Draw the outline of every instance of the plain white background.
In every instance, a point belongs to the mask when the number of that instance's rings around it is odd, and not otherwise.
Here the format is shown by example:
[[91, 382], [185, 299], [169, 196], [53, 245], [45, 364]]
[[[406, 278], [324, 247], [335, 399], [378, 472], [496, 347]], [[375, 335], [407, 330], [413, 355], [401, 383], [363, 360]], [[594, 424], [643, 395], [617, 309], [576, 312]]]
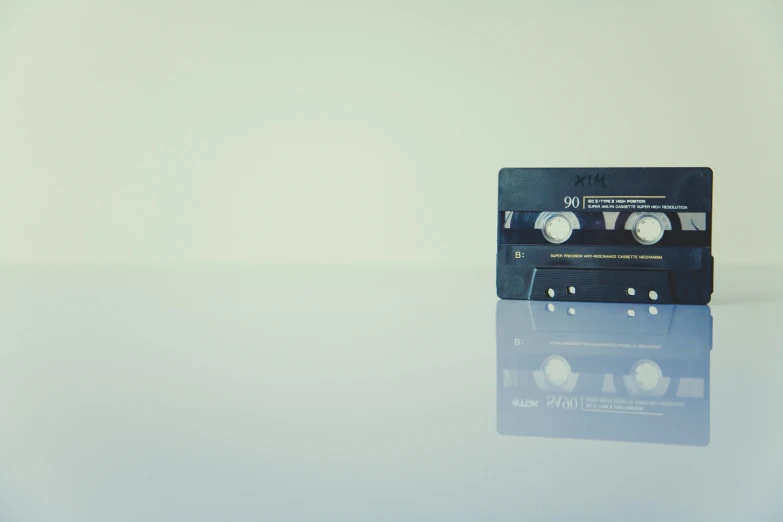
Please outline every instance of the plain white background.
[[118, 3], [87, 0], [68, 2], [5, 0], [0, 3], [0, 261], [43, 263], [70, 262], [458, 262], [494, 264], [497, 171], [504, 166], [710, 166], [715, 172], [714, 252], [718, 265], [778, 262], [782, 249], [776, 245], [774, 216], [781, 202], [783, 150], [783, 4], [779, 2], [349, 2], [161, 1]]

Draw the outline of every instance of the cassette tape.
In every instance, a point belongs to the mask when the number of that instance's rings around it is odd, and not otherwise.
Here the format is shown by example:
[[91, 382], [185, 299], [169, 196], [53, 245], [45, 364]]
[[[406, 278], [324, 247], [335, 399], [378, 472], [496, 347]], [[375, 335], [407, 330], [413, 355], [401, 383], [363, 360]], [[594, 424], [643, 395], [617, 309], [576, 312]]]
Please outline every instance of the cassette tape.
[[499, 171], [496, 284], [498, 298], [507, 299], [682, 304], [707, 304], [713, 290], [713, 257], [711, 253], [712, 197], [712, 171], [708, 168], [505, 168]]
[[709, 441], [709, 375], [712, 340], [712, 317], [708, 306], [656, 305], [605, 303], [562, 303], [500, 300], [496, 310], [497, 370], [497, 430], [502, 435], [568, 438], [706, 446]]

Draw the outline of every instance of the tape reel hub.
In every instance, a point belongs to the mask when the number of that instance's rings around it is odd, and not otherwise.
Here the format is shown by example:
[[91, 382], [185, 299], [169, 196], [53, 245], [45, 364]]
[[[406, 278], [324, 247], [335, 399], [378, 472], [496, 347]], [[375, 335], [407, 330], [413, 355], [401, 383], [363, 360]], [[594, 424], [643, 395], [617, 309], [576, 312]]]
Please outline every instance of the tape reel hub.
[[570, 365], [566, 359], [558, 355], [554, 355], [547, 358], [542, 364], [542, 372], [547, 382], [551, 385], [557, 387], [561, 387], [566, 384], [571, 374], [571, 369]]
[[644, 245], [651, 245], [657, 243], [663, 236], [665, 228], [664, 225], [658, 217], [648, 214], [638, 217], [632, 228], [632, 232], [635, 239], [640, 243]]
[[549, 242], [557, 244], [562, 243], [569, 239], [573, 230], [571, 223], [567, 217], [560, 213], [554, 214], [547, 219], [542, 229], [544, 236]]
[[632, 378], [637, 387], [642, 391], [649, 392], [657, 388], [662, 378], [662, 372], [659, 366], [654, 361], [648, 360], [643, 360], [636, 363], [632, 370]]

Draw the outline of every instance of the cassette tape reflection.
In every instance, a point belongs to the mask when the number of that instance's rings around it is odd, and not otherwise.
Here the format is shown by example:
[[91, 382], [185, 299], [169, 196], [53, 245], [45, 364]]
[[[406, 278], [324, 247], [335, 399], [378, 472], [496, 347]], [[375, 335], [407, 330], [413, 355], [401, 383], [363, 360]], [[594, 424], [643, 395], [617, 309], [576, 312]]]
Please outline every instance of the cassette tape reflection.
[[549, 169], [505, 168], [499, 172], [496, 285], [498, 298], [510, 299], [652, 303], [708, 304], [713, 288], [713, 258], [711, 254], [712, 172], [709, 168], [649, 168]]
[[603, 303], [555, 303], [507, 300], [498, 302], [496, 313], [497, 351], [497, 430], [502, 435], [550, 437], [705, 446], [709, 443], [709, 363], [712, 344], [712, 317], [708, 306], [655, 305]]

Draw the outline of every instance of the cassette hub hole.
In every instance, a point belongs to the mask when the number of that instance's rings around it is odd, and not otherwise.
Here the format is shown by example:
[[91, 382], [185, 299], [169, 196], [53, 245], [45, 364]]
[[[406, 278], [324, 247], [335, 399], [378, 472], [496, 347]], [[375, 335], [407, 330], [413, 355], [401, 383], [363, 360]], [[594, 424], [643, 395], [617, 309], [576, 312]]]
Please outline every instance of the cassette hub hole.
[[656, 389], [661, 381], [662, 377], [662, 372], [659, 366], [655, 362], [648, 360], [643, 360], [634, 365], [632, 372], [633, 381], [642, 392], [650, 392]]
[[657, 217], [650, 215], [644, 215], [637, 220], [632, 229], [632, 232], [636, 240], [643, 245], [651, 245], [656, 243], [662, 238], [664, 231], [664, 225]]
[[560, 356], [555, 355], [547, 358], [542, 364], [541, 370], [547, 382], [552, 386], [561, 387], [567, 383], [571, 373], [571, 367], [567, 360]]
[[555, 214], [548, 219], [544, 224], [542, 230], [545, 237], [548, 241], [557, 244], [562, 243], [569, 239], [572, 233], [572, 227], [567, 217], [560, 214]]

